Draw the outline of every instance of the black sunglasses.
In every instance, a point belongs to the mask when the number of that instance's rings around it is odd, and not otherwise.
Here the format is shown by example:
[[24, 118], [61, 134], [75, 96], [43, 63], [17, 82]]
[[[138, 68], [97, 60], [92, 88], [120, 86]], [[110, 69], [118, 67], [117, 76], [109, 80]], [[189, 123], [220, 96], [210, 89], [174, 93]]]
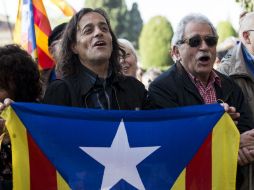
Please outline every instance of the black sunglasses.
[[196, 35], [188, 39], [184, 39], [179, 41], [180, 42], [177, 42], [178, 45], [186, 43], [189, 44], [190, 47], [197, 47], [201, 45], [202, 41], [203, 40], [204, 40], [207, 46], [212, 47], [216, 45], [218, 41], [218, 38], [215, 36], [204, 36]]

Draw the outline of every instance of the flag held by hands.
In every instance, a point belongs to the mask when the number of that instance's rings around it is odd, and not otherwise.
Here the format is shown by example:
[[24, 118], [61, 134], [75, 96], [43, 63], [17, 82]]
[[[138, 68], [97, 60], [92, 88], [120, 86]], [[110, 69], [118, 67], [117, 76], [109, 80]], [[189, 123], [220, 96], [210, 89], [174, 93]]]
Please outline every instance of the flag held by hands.
[[218, 105], [208, 105], [187, 107], [172, 109], [144, 111], [110, 111], [76, 108], [38, 104], [14, 103], [2, 115], [5, 119], [11, 137], [13, 157], [13, 170], [14, 190], [22, 189], [31, 190], [59, 189], [63, 190], [72, 189], [156, 189], [160, 190], [177, 189], [193, 189], [200, 190], [231, 189], [235, 189], [235, 182], [239, 141], [239, 134], [229, 115], [225, 113], [222, 107]]

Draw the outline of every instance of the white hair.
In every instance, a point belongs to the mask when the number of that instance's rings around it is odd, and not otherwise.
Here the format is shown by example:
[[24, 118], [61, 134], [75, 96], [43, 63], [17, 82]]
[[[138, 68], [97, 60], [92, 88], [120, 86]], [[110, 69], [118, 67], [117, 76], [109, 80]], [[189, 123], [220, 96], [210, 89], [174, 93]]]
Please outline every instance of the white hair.
[[218, 37], [217, 32], [215, 28], [209, 19], [205, 16], [201, 14], [197, 13], [190, 13], [182, 18], [178, 24], [175, 32], [172, 38], [171, 46], [173, 47], [181, 40], [183, 40], [185, 29], [188, 23], [192, 22], [199, 23], [204, 23], [208, 24], [211, 28], [214, 35]]
[[126, 39], [120, 38], [122, 39], [118, 39], [118, 42], [121, 48], [122, 46], [122, 48], [126, 47], [130, 49], [131, 49], [131, 50], [135, 56], [137, 60], [138, 57], [135, 49], [132, 43]]
[[250, 12], [245, 14], [240, 18], [239, 25], [240, 25], [239, 28], [239, 35], [242, 36], [242, 33], [249, 30], [254, 30], [254, 12]]

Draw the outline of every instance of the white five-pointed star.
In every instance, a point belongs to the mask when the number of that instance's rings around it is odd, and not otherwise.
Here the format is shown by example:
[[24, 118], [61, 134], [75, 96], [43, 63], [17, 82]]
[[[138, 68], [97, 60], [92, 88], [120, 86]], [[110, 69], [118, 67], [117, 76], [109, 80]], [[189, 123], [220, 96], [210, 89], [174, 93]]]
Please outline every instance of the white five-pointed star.
[[146, 147], [142, 147], [130, 148], [128, 138], [123, 120], [122, 119], [119, 126], [116, 134], [113, 140], [111, 147], [80, 147], [81, 149], [105, 167], [101, 188], [103, 190], [108, 190], [114, 186], [118, 182], [122, 179], [124, 180], [138, 189], [142, 190], [145, 189], [138, 172], [136, 166], [152, 153], [157, 150], [161, 146]]

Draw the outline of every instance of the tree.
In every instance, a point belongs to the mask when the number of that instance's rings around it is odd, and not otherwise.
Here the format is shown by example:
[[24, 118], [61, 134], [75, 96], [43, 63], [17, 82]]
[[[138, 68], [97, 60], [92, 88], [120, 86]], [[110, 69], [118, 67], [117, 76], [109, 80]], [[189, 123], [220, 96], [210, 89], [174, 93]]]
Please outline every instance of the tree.
[[254, 1], [252, 0], [235, 0], [236, 2], [241, 3], [241, 6], [247, 11], [254, 11]]
[[217, 28], [217, 32], [219, 36], [219, 40], [218, 43], [221, 43], [222, 42], [229, 37], [233, 36], [236, 37], [237, 35], [237, 34], [231, 23], [228, 21], [222, 21], [218, 23]]
[[97, 8], [101, 8], [105, 10], [109, 16], [112, 28], [116, 34], [116, 35], [120, 37], [125, 38], [127, 37], [126, 34], [128, 31], [128, 27], [126, 21], [127, 10], [127, 6], [125, 2], [125, 0], [87, 0], [85, 1], [85, 5], [86, 7]]
[[138, 47], [138, 38], [140, 34], [143, 25], [143, 21], [141, 17], [139, 12], [137, 3], [133, 3], [132, 8], [129, 12], [127, 6], [125, 2], [125, 0], [87, 0], [85, 1], [85, 5], [86, 7], [97, 8], [101, 8], [105, 10], [109, 16], [112, 28], [118, 38], [125, 38], [131, 41], [136, 48]]
[[128, 26], [129, 24], [128, 40], [132, 42], [135, 48], [138, 49], [139, 45], [138, 44], [138, 39], [140, 35], [143, 25], [143, 21], [141, 17], [140, 13], [138, 9], [138, 5], [137, 3], [133, 3], [132, 7], [128, 14], [129, 19]]
[[141, 32], [140, 38], [139, 41], [140, 52], [142, 67], [146, 69], [153, 68], [157, 68], [161, 69], [172, 64], [172, 60], [169, 55], [170, 43], [173, 35], [173, 31], [172, 27], [170, 23], [165, 17], [159, 16], [155, 16], [146, 24], [144, 26]]

